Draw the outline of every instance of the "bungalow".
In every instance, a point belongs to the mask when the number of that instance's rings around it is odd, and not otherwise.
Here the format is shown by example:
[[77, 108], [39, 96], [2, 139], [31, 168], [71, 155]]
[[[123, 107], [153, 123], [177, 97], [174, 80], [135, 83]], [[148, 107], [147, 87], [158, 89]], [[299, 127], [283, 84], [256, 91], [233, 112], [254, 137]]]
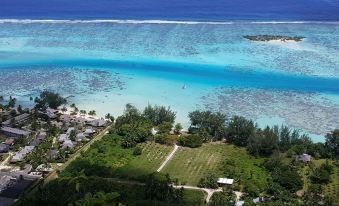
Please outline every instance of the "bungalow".
[[76, 117], [74, 120], [76, 123], [85, 124], [87, 123], [87, 119], [83, 117]]
[[50, 172], [54, 170], [50, 167], [51, 166], [46, 164], [42, 164], [38, 166], [37, 167], [35, 170], [41, 172]]
[[59, 153], [59, 151], [55, 149], [53, 149], [49, 151], [47, 155], [48, 155], [48, 159], [51, 160], [53, 160], [57, 158]]
[[217, 182], [219, 186], [230, 185], [232, 185], [234, 181], [233, 179], [223, 178], [218, 178], [218, 181]]
[[12, 146], [14, 143], [14, 139], [12, 138], [7, 138], [4, 143], [5, 144], [9, 146]]
[[68, 123], [73, 121], [73, 117], [72, 116], [67, 114], [62, 114], [64, 115], [61, 115], [59, 119], [61, 119], [59, 120], [67, 123]]
[[312, 158], [311, 155], [305, 154], [301, 154], [303, 155], [297, 155], [295, 159], [297, 160], [295, 161], [310, 162]]
[[[15, 122], [17, 123], [21, 123], [27, 120], [28, 120], [28, 119], [30, 116], [30, 114], [26, 113], [19, 115], [14, 118]], [[7, 126], [11, 124], [11, 119], [8, 120], [2, 123], [2, 125]]]
[[44, 140], [47, 135], [46, 132], [41, 131], [37, 134], [36, 139], [43, 140]]
[[60, 136], [59, 134], [58, 140], [59, 142], [63, 142], [67, 140], [68, 140], [68, 135], [66, 134], [61, 134]]
[[75, 131], [75, 128], [74, 127], [70, 127], [69, 129], [68, 127], [66, 134], [69, 135], [70, 135], [72, 131]]
[[39, 139], [38, 139], [34, 139], [30, 144], [30, 146], [37, 146], [43, 141]]
[[93, 120], [89, 122], [87, 122], [87, 124], [95, 127], [104, 127], [106, 125], [106, 121], [102, 119], [97, 119]]
[[85, 136], [91, 136], [94, 132], [95, 134], [95, 130], [91, 129], [93, 128], [86, 128], [85, 132], [84, 133]]
[[9, 127], [2, 127], [1, 130], [2, 133], [7, 136], [16, 137], [26, 137], [30, 135], [30, 132], [23, 130], [18, 129]]
[[62, 122], [52, 121], [51, 124], [60, 129], [62, 128], [63, 124]]
[[36, 146], [25, 146], [25, 147], [14, 155], [11, 161], [12, 162], [19, 162], [23, 160], [26, 156], [28, 154], [32, 152], [35, 147]]
[[5, 144], [1, 143], [3, 144], [0, 144], [0, 153], [7, 153], [9, 150], [9, 146]]
[[68, 140], [64, 141], [64, 142], [62, 146], [62, 149], [70, 149], [74, 148], [75, 145], [74, 144], [71, 140]]
[[45, 112], [46, 115], [50, 118], [55, 118], [57, 115], [59, 111], [51, 108], [47, 108]]
[[86, 135], [85, 137], [84, 133], [80, 133], [76, 135], [76, 141], [79, 142], [86, 140], [87, 140]]

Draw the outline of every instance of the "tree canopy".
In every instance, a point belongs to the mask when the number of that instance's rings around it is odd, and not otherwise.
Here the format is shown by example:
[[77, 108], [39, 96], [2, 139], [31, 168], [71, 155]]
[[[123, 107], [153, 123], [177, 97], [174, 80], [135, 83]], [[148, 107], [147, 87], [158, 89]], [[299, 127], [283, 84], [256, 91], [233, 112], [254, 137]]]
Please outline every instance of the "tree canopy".
[[39, 109], [45, 109], [48, 107], [55, 109], [60, 106], [67, 103], [67, 100], [60, 95], [60, 94], [49, 91], [43, 91], [40, 95], [40, 97], [36, 97], [35, 100], [36, 105], [35, 107]]

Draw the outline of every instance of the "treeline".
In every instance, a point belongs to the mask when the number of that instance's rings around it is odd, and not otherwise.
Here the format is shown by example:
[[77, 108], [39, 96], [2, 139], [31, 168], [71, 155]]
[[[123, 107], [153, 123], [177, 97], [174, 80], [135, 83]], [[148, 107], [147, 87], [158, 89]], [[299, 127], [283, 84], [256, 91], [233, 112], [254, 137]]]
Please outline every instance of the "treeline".
[[[169, 107], [167, 108], [163, 106], [153, 106], [149, 105], [142, 111], [140, 111], [135, 107], [128, 103], [125, 108], [124, 113], [116, 119], [114, 129], [110, 132], [114, 132], [123, 137], [122, 146], [127, 148], [128, 147], [133, 147], [137, 144], [145, 141], [150, 138], [155, 138], [158, 142], [165, 143], [169, 133], [174, 125], [176, 113], [172, 111]], [[152, 128], [155, 127], [158, 129], [156, 137], [154, 137], [152, 133]]]
[[59, 206], [81, 206], [91, 206], [95, 205], [100, 206], [111, 205], [109, 206], [136, 205], [194, 205], [185, 199], [184, 200], [185, 193], [184, 189], [175, 189], [172, 185], [173, 180], [168, 177], [170, 176], [159, 173], [155, 173], [148, 175], [145, 185], [135, 184], [125, 184], [105, 178], [97, 177], [89, 177], [80, 172], [77, 176], [71, 177], [62, 177], [51, 181], [45, 184], [42, 184], [32, 193], [25, 194], [14, 204], [20, 206], [52, 205]]
[[310, 137], [296, 129], [292, 129], [286, 126], [268, 126], [263, 129], [258, 127], [257, 124], [252, 121], [240, 116], [235, 116], [230, 119], [227, 119], [226, 115], [217, 112], [205, 111], [196, 111], [189, 113], [191, 124], [189, 129], [191, 136], [179, 138], [179, 143], [181, 143], [185, 146], [195, 147], [202, 144], [204, 142], [223, 140], [228, 143], [242, 147], [246, 147], [250, 154], [257, 156], [264, 156], [268, 157], [275, 152], [273, 151], [286, 152], [291, 156], [297, 154], [307, 153], [317, 158], [337, 158], [339, 155], [338, 143], [339, 135], [339, 130], [336, 130], [326, 135], [326, 143], [313, 143], [310, 138]]

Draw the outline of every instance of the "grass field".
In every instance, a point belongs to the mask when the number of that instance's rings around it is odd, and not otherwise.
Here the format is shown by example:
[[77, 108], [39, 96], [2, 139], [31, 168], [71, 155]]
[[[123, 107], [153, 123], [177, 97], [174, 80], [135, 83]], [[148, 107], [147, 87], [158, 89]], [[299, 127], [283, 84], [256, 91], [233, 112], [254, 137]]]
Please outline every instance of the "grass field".
[[169, 173], [172, 178], [177, 178], [181, 184], [196, 185], [199, 181], [206, 173], [211, 172], [218, 173], [219, 164], [220, 164], [226, 154], [225, 145], [223, 144], [205, 144], [199, 148], [180, 148], [177, 152], [173, 158], [164, 168], [163, 173]]
[[67, 176], [76, 174], [82, 170], [83, 170], [87, 176], [112, 177], [132, 178], [133, 179], [155, 172], [171, 151], [173, 147], [171, 146], [162, 145], [151, 142], [143, 143], [139, 145], [142, 149], [142, 154], [138, 156], [133, 155], [134, 148], [129, 148], [125, 149], [120, 146], [120, 137], [114, 136], [107, 136], [98, 142], [93, 144], [90, 148], [74, 161], [63, 171], [63, 175]]
[[119, 169], [118, 171], [122, 176], [127, 177], [133, 177], [140, 176], [154, 172], [159, 168], [161, 164], [166, 158], [173, 148], [173, 146], [171, 146], [163, 145], [152, 142], [146, 142], [148, 143], [144, 143], [140, 144], [140, 147], [142, 147], [142, 153], [141, 155], [134, 158], [127, 164]]
[[[266, 183], [267, 173], [257, 165], [261, 163], [264, 159], [257, 159], [249, 156], [244, 148], [238, 148], [231, 145], [215, 143], [211, 143], [205, 144], [202, 147], [193, 149], [189, 148], [180, 148], [171, 161], [167, 164], [162, 172], [165, 173], [169, 173], [172, 178], [177, 178], [180, 183], [190, 185], [197, 185], [200, 179], [210, 172], [219, 176], [224, 176], [225, 173], [228, 174], [223, 166], [225, 161], [228, 160], [234, 162], [235, 166], [232, 166], [239, 175], [246, 179], [253, 178], [259, 180], [258, 185], [265, 185]], [[234, 175], [234, 177], [228, 176], [228, 178], [236, 178]]]

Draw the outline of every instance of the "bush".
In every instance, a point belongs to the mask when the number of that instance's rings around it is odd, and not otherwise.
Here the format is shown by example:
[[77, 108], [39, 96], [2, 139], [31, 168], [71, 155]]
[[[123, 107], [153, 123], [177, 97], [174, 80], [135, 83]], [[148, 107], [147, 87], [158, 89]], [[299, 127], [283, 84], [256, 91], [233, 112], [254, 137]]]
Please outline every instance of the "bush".
[[138, 156], [142, 154], [142, 148], [137, 146], [137, 147], [134, 148], [133, 153], [134, 156]]
[[171, 145], [173, 144], [173, 140], [170, 138], [172, 137], [167, 134], [159, 134], [155, 136], [155, 141], [160, 144], [164, 144]]
[[320, 168], [315, 169], [311, 176], [311, 179], [312, 183], [319, 184], [326, 184], [330, 182], [331, 180], [331, 175], [333, 172], [333, 166], [327, 163], [324, 164], [319, 167]]
[[188, 136], [183, 136], [178, 139], [179, 144], [186, 147], [196, 148], [202, 146], [203, 142], [203, 140], [200, 136], [196, 135], [190, 135]]
[[257, 197], [260, 193], [259, 189], [256, 185], [249, 181], [246, 181], [244, 187], [245, 192], [249, 194], [252, 197]]
[[198, 187], [205, 188], [218, 188], [217, 179], [217, 178], [214, 174], [210, 174], [205, 177], [201, 178], [198, 184]]

